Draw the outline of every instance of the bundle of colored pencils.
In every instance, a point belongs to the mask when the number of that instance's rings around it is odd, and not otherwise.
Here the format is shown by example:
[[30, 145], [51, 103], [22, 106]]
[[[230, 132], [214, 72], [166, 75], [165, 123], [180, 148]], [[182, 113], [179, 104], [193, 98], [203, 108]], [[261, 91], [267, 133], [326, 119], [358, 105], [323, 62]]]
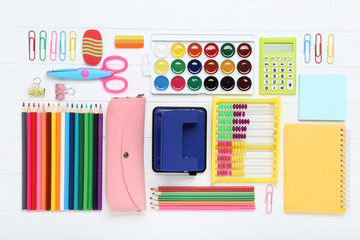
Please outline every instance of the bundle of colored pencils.
[[253, 186], [161, 186], [157, 188], [150, 188], [154, 190], [153, 195], [150, 199], [155, 201], [150, 203], [153, 205], [152, 209], [161, 210], [255, 210], [255, 194]]
[[23, 102], [22, 115], [22, 182], [23, 186], [22, 195], [22, 210], [102, 210], [102, 153], [103, 119], [102, 107], [98, 108], [97, 105], [83, 108], [83, 105], [74, 107], [74, 105], [63, 107], [48, 104], [46, 110], [44, 103], [42, 106], [28, 103], [27, 108]]

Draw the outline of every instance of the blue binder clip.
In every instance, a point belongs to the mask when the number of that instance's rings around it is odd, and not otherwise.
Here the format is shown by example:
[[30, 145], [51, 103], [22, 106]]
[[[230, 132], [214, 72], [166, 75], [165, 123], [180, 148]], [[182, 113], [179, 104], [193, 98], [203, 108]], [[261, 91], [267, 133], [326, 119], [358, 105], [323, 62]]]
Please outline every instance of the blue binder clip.
[[158, 107], [153, 110], [153, 170], [156, 172], [183, 172], [188, 173], [191, 175], [196, 175], [196, 173], [205, 171], [206, 167], [206, 110], [203, 108], [187, 108], [165, 107]]
[[311, 59], [311, 36], [308, 32], [306, 35], [305, 33], [304, 40], [304, 49], [303, 51], [304, 55], [304, 59], [305, 63], [309, 63]]

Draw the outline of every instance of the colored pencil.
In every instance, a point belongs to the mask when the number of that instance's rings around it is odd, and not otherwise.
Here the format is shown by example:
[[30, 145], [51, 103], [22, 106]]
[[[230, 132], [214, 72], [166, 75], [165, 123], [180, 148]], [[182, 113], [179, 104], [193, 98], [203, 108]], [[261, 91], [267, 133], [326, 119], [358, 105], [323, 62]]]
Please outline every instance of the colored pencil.
[[186, 205], [201, 206], [206, 206], [204, 205], [213, 206], [218, 205], [222, 206], [229, 205], [236, 206], [234, 205], [242, 206], [246, 206], [255, 205], [255, 201], [221, 201], [211, 200], [209, 201], [165, 201], [151, 202], [152, 205], [159, 205], [180, 206]]
[[38, 106], [36, 116], [36, 133], [37, 137], [36, 138], [36, 185], [36, 210], [41, 210], [41, 204], [42, 194], [41, 185], [42, 187], [41, 177], [42, 165], [41, 167], [42, 157], [42, 142], [41, 144], [42, 136], [42, 132], [41, 134], [42, 126], [42, 122], [41, 124], [42, 118], [40, 104], [38, 104]]
[[51, 115], [51, 210], [55, 210], [56, 206], [55, 205], [56, 193], [55, 195], [56, 189], [56, 142], [56, 116], [57, 118], [56, 111], [54, 104], [53, 107]]
[[97, 105], [95, 104], [94, 112], [93, 141], [93, 208], [94, 210], [98, 210], [98, 141], [98, 132], [99, 124], [98, 120], [99, 114], [98, 115]]
[[182, 191], [178, 192], [174, 191], [164, 191], [160, 192], [156, 192], [152, 193], [153, 195], [162, 196], [170, 196], [168, 197], [175, 196], [173, 197], [180, 196], [223, 196], [221, 197], [230, 196], [242, 196], [247, 197], [247, 196], [251, 197], [255, 195], [255, 193], [254, 192], [250, 192], [230, 191], [186, 191]]
[[75, 135], [75, 115], [73, 105], [72, 103], [69, 119], [69, 179], [68, 196], [69, 194], [68, 200], [68, 204], [69, 210], [73, 210], [74, 208], [74, 155]]
[[99, 122], [98, 141], [98, 184], [98, 210], [102, 210], [102, 152], [103, 134], [103, 113], [101, 104], [100, 103], [99, 112], [99, 118], [98, 122]]
[[60, 104], [58, 104], [58, 106], [56, 114], [56, 164], [55, 171], [56, 175], [55, 180], [55, 210], [60, 210], [60, 184], [61, 164], [61, 119], [62, 119], [61, 115], [61, 111]]
[[32, 135], [31, 137], [32, 131], [32, 116], [30, 102], [28, 105], [26, 116], [27, 115], [27, 163], [27, 170], [26, 168], [27, 173], [26, 178], [27, 176], [26, 190], [27, 200], [27, 204], [26, 208], [27, 210], [31, 210], [32, 204], [31, 199], [32, 201], [32, 188], [31, 190], [32, 182], [31, 184], [32, 178]]
[[47, 139], [46, 146], [47, 150], [46, 157], [46, 210], [51, 210], [51, 164], [52, 150], [51, 127], [52, 116], [50, 104], [48, 104], [48, 106], [46, 116], [46, 141]]
[[46, 116], [46, 147], [47, 151], [46, 154], [46, 185], [46, 210], [51, 210], [51, 165], [52, 143], [51, 130], [52, 130], [51, 126], [52, 116], [50, 104], [48, 104], [48, 106]]
[[88, 175], [89, 182], [88, 185], [88, 210], [92, 210], [93, 208], [93, 148], [93, 140], [94, 116], [93, 112], [92, 105], [90, 105], [89, 116], [89, 148], [88, 146], [89, 152], [89, 163], [88, 170], [89, 168]]
[[83, 199], [84, 175], [84, 120], [83, 105], [81, 105], [79, 117], [79, 195], [78, 208], [79, 210], [83, 210]]
[[232, 196], [227, 197], [219, 196], [177, 196], [179, 197], [174, 196], [170, 197], [164, 196], [152, 196], [154, 197], [150, 197], [150, 199], [155, 200], [166, 200], [171, 201], [196, 200], [200, 200], [204, 201], [209, 200], [242, 200], [251, 201], [255, 200], [255, 197], [253, 195], [252, 197], [248, 196], [245, 197], [241, 196]]
[[159, 210], [255, 210], [255, 206], [188, 206], [184, 205], [186, 206], [156, 206], [152, 207], [152, 209]]
[[69, 167], [70, 149], [70, 125], [69, 127], [70, 119], [70, 115], [69, 106], [67, 103], [67, 106], [65, 114], [65, 158], [65, 163], [64, 170], [65, 168], [64, 179], [64, 209], [67, 210], [69, 209]]
[[152, 188], [151, 189], [151, 190], [158, 191], [254, 191], [254, 186], [158, 186], [160, 187]]
[[27, 208], [27, 190], [26, 192], [27, 186], [27, 113], [25, 105], [23, 101], [21, 116], [22, 126], [22, 210], [26, 210]]
[[60, 153], [60, 171], [59, 175], [60, 183], [60, 187], [59, 204], [60, 210], [64, 210], [65, 190], [65, 148], [66, 150], [65, 141], [65, 109], [63, 106], [61, 109], [61, 113], [60, 134], [61, 138]]
[[75, 128], [74, 133], [75, 131], [74, 150], [74, 210], [78, 210], [79, 202], [79, 150], [80, 146], [79, 145], [80, 141], [79, 137], [80, 139], [79, 132], [80, 134], [80, 129], [79, 125], [80, 117], [78, 105], [76, 105], [75, 116]]
[[42, 137], [41, 144], [41, 210], [46, 210], [46, 171], [47, 165], [46, 167], [47, 162], [46, 161], [47, 155], [47, 151], [46, 147], [47, 143], [46, 135], [47, 137], [46, 126], [46, 115], [45, 106], [43, 103], [41, 114], [41, 128], [42, 126], [41, 133], [41, 139]]
[[89, 106], [85, 105], [84, 122], [84, 185], [83, 192], [84, 190], [83, 203], [83, 209], [86, 210], [88, 209], [88, 201], [89, 177], [89, 116], [88, 107]]
[[37, 116], [35, 104], [33, 104], [32, 118], [31, 123], [32, 124], [31, 129], [32, 147], [31, 154], [32, 152], [31, 169], [31, 209], [29, 210], [36, 210], [36, 191], [37, 191], [36, 187], [37, 187], [36, 181], [37, 177], [36, 172], [37, 155], [36, 157], [37, 151], [37, 124]]

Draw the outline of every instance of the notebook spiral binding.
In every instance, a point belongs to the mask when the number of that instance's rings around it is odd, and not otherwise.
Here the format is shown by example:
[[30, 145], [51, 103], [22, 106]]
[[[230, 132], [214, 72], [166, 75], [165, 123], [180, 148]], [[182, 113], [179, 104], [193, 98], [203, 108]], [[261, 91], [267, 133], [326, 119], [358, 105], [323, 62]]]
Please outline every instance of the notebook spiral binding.
[[349, 207], [349, 170], [349, 160], [348, 155], [349, 157], [348, 151], [349, 147], [348, 149], [349, 144], [347, 140], [347, 139], [351, 139], [349, 137], [349, 131], [345, 129], [341, 129], [341, 133], [340, 137], [341, 141], [341, 151], [340, 155], [341, 161], [341, 188], [340, 192], [341, 200], [341, 208], [343, 208], [348, 209]]

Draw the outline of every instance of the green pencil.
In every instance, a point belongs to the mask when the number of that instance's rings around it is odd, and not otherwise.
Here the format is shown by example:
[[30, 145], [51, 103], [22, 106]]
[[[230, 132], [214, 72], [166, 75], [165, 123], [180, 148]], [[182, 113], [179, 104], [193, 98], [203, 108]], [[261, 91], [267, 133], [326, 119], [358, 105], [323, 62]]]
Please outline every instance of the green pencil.
[[180, 196], [219, 196], [223, 197], [227, 196], [228, 197], [237, 196], [242, 197], [240, 196], [248, 197], [252, 197], [256, 194], [253, 192], [233, 191], [162, 191], [160, 192], [155, 192], [152, 194], [159, 196], [175, 196], [173, 197]]
[[81, 103], [81, 106], [79, 116], [79, 187], [78, 185], [79, 190], [78, 203], [78, 208], [79, 210], [83, 210], [83, 197], [84, 177], [84, 119], [83, 106]]
[[88, 209], [88, 197], [89, 177], [89, 115], [87, 105], [85, 105], [84, 122], [84, 188], [83, 205], [83, 209], [86, 210]]
[[88, 200], [88, 209], [91, 210], [92, 210], [93, 206], [93, 152], [93, 147], [94, 120], [94, 115], [92, 107], [92, 105], [90, 105], [89, 118], [89, 173]]
[[150, 199], [155, 200], [165, 200], [172, 201], [191, 200], [204, 200], [202, 201], [211, 200], [235, 200], [239, 201], [244, 200], [244, 201], [255, 200], [255, 198], [254, 196], [250, 197], [250, 196], [245, 197], [241, 196], [235, 197], [236, 196], [230, 197], [211, 196], [182, 196], [174, 197], [176, 196], [170, 197], [166, 196], [152, 196], [154, 197], [150, 197]]

